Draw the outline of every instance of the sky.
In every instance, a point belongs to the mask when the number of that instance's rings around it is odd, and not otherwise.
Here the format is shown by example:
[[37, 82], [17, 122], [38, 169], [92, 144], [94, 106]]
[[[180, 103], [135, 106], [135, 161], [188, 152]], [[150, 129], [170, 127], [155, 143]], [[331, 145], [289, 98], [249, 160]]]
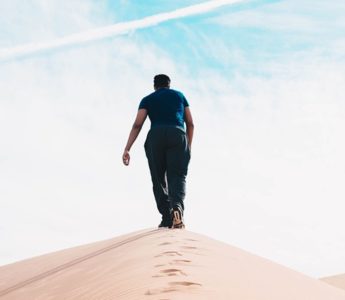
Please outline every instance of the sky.
[[113, 237], [149, 227], [156, 227], [160, 221], [153, 197], [149, 172], [143, 146], [149, 126], [148, 120], [131, 151], [130, 167], [123, 166], [121, 156], [140, 101], [146, 95], [152, 92], [153, 75], [166, 72], [172, 79], [172, 88], [182, 91], [189, 101], [195, 124], [195, 135], [188, 177], [185, 217], [187, 229], [212, 237], [314, 277], [321, 277], [345, 272], [345, 229], [344, 209], [345, 143], [344, 139], [345, 117], [345, 1], [339, 0], [330, 2], [318, 0], [266, 0], [222, 1], [222, 6], [212, 8], [217, 1], [185, 1], [76, 0], [72, 1], [18, 0], [1, 0], [0, 8], [0, 265], [58, 250]]

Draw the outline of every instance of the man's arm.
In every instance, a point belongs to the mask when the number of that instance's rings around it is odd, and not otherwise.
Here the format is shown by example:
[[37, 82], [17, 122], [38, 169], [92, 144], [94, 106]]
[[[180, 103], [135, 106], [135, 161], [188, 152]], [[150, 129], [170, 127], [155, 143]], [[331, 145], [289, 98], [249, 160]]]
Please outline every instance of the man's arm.
[[187, 105], [187, 107], [185, 107], [185, 121], [187, 129], [187, 133], [188, 143], [189, 148], [191, 151], [192, 139], [193, 141], [194, 125], [193, 120], [190, 109]]
[[147, 110], [145, 109], [139, 109], [134, 123], [130, 132], [128, 140], [122, 157], [123, 161], [123, 162], [127, 167], [129, 164], [130, 160], [130, 156], [129, 152], [133, 144], [138, 136], [145, 121], [147, 116]]

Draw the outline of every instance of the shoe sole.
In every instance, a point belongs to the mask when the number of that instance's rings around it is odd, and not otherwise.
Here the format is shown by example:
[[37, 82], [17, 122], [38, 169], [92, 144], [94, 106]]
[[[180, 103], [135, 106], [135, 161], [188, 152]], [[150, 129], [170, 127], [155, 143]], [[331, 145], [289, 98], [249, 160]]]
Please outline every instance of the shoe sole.
[[173, 213], [173, 223], [172, 228], [183, 229], [185, 228], [185, 226], [182, 220], [181, 214], [179, 210], [174, 210]]

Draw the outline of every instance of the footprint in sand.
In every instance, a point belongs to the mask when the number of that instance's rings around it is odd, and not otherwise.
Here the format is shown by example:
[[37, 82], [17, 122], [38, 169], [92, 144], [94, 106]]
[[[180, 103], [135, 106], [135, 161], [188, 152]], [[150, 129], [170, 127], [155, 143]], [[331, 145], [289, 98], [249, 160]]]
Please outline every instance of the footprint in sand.
[[181, 270], [179, 269], [170, 268], [172, 269], [166, 269], [159, 272], [161, 273], [169, 275], [167, 276], [171, 276], [182, 275], [186, 276], [188, 275]]
[[160, 246], [169, 245], [172, 243], [168, 242], [164, 242], [160, 244], [158, 245]]
[[168, 256], [182, 256], [182, 254], [176, 251], [167, 251], [165, 252], [164, 252], [155, 256], [157, 259], [157, 257]]
[[169, 282], [168, 285], [170, 286], [164, 288], [148, 290], [145, 294], [146, 295], [156, 295], [164, 293], [175, 292], [179, 291], [188, 290], [191, 288], [197, 288], [202, 286], [202, 284], [194, 282], [186, 281], [178, 281], [176, 282]]
[[203, 285], [199, 283], [184, 281], [180, 281], [182, 282], [169, 282], [169, 285], [172, 286], [182, 286], [186, 287], [193, 286], [201, 286]]
[[[173, 260], [169, 262], [168, 261], [168, 265], [174, 265], [186, 266], [187, 264], [192, 262], [191, 260], [183, 259], [176, 259], [174, 260]], [[166, 266], [167, 266], [167, 264], [157, 264], [153, 266], [156, 268], [160, 268]]]
[[172, 262], [169, 263], [171, 264], [180, 264], [191, 263], [191, 262], [190, 260], [182, 259], [174, 259], [176, 260], [172, 260]]
[[205, 248], [201, 248], [193, 246], [180, 246], [181, 251], [184, 253], [192, 253], [193, 255], [204, 256], [205, 254], [201, 253], [205, 250], [206, 250]]
[[168, 288], [165, 288], [149, 290], [144, 294], [148, 296], [155, 295], [165, 293], [178, 291], [178, 289], [172, 288], [170, 287], [166, 287]]
[[182, 249], [199, 249], [197, 247], [191, 246], [181, 246]]

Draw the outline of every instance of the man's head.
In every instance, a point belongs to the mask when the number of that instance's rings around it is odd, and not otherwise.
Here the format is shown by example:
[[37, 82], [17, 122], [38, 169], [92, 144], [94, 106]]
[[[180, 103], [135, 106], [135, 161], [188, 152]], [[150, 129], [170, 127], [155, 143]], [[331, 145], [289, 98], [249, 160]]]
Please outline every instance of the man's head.
[[160, 88], [170, 88], [170, 79], [167, 75], [163, 74], [159, 74], [154, 77], [154, 86], [155, 90], [159, 89]]

